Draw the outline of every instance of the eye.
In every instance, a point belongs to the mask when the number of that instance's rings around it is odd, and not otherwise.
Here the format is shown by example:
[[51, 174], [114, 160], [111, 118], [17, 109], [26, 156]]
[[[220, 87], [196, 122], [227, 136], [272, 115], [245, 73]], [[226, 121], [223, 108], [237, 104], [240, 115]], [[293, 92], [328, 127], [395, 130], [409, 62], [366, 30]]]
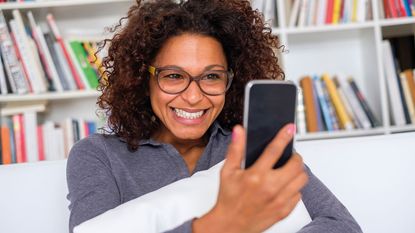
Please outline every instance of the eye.
[[221, 79], [221, 76], [217, 73], [211, 73], [207, 74], [204, 78], [206, 80], [217, 80]]
[[168, 74], [164, 76], [163, 75], [163, 79], [167, 79], [176, 80], [183, 79], [183, 75], [182, 75], [178, 73], [171, 73], [169, 74]]

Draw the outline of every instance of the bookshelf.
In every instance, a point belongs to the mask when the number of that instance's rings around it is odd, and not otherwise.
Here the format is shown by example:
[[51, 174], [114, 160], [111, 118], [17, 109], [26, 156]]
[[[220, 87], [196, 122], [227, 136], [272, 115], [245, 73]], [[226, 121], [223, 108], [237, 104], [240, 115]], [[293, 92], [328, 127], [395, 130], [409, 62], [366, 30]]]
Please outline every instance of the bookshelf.
[[[327, 73], [334, 75], [342, 74], [353, 77], [381, 125], [371, 129], [357, 129], [346, 131], [318, 132], [299, 134], [296, 140], [310, 140], [385, 134], [415, 131], [415, 123], [401, 126], [395, 126], [391, 114], [391, 105], [389, 101], [389, 93], [383, 61], [382, 40], [398, 36], [415, 35], [415, 17], [386, 18], [382, 1], [372, 0], [366, 0], [372, 6], [366, 14], [368, 19], [356, 22], [340, 22], [336, 24], [316, 24], [299, 26], [298, 17], [295, 25], [291, 25], [291, 12], [296, 0], [276, 0], [275, 18], [272, 22], [273, 33], [279, 36], [285, 51], [280, 53], [279, 57], [286, 75], [286, 79], [291, 80], [298, 84], [302, 76]], [[301, 2], [299, 10], [301, 12]]]
[[[13, 11], [17, 9], [21, 14], [26, 27], [30, 26], [27, 15], [29, 11], [32, 13], [36, 22], [44, 33], [51, 30], [47, 21], [47, 15], [52, 14], [63, 39], [69, 41], [73, 40], [94, 41], [100, 41], [111, 36], [105, 29], [118, 23], [118, 20], [126, 14], [133, 1], [129, 0], [50, 0], [46, 1], [34, 1], [22, 2], [0, 3], [0, 7], [10, 31], [9, 20], [14, 18]], [[30, 92], [23, 94], [11, 93], [9, 86], [9, 94], [0, 94], [0, 114], [2, 117], [2, 125], [15, 115], [23, 115], [23, 119], [31, 117], [31, 122], [35, 121], [39, 125], [53, 122], [57, 124], [64, 130], [63, 124], [70, 118], [87, 125], [87, 123], [96, 122], [96, 127], [102, 126], [102, 119], [97, 113], [97, 108], [96, 103], [99, 93], [96, 89], [91, 87], [80, 90], [77, 88], [69, 90], [55, 91], [50, 91], [35, 93]], [[65, 148], [65, 155], [60, 155], [51, 159], [64, 158], [67, 154], [67, 148]], [[44, 140], [54, 138], [45, 133]], [[64, 127], [68, 128], [68, 124]], [[28, 157], [28, 161], [32, 161]]]

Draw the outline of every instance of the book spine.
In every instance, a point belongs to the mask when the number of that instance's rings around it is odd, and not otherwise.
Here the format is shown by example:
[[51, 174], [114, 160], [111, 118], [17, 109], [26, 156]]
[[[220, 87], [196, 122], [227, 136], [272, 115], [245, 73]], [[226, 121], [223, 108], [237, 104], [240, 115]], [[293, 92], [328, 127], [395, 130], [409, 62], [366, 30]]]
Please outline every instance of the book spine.
[[12, 117], [13, 121], [13, 127], [15, 139], [16, 151], [16, 162], [19, 163], [23, 163], [27, 161], [26, 156], [25, 147], [24, 134], [23, 117], [21, 114], [17, 114]]
[[348, 130], [353, 129], [353, 126], [351, 121], [344, 108], [343, 103], [342, 103], [338, 94], [335, 86], [332, 79], [326, 74], [324, 74], [322, 78], [326, 85], [329, 95], [330, 96], [340, 121], [341, 125], [342, 128]]
[[81, 43], [78, 41], [71, 41], [70, 43], [69, 41], [69, 46], [72, 50], [76, 59], [75, 59], [78, 64], [80, 67], [84, 75], [85, 75], [86, 81], [91, 89], [96, 89], [98, 86], [98, 78], [97, 74], [93, 68], [91, 66], [88, 59], [87, 58], [87, 54]]
[[44, 82], [44, 78], [43, 71], [41, 71], [39, 67], [36, 63], [38, 59], [33, 52], [28, 38], [21, 14], [20, 14], [19, 10], [13, 10], [12, 12], [14, 19], [10, 21], [11, 28], [15, 36], [17, 46], [19, 49], [23, 64], [27, 73], [33, 88], [33, 92], [37, 93], [44, 92], [47, 90], [46, 86]]
[[63, 52], [63, 54], [69, 65], [70, 70], [79, 90], [83, 90], [85, 89], [85, 85], [82, 81], [80, 76], [78, 73], [73, 61], [72, 60], [69, 54], [62, 38], [59, 31], [53, 16], [52, 14], [48, 14], [47, 17], [47, 21], [56, 39], [56, 40], [61, 47]]
[[345, 95], [351, 106], [353, 112], [357, 119], [358, 123], [362, 128], [366, 129], [370, 129], [371, 125], [369, 119], [360, 104], [358, 100], [350, 86], [347, 82], [346, 79], [339, 79], [340, 84], [340, 88], [342, 89], [345, 94]]
[[24, 137], [26, 152], [27, 162], [34, 162], [38, 161], [39, 156], [38, 153], [37, 132], [37, 121], [36, 112], [24, 112], [23, 114], [24, 128]]
[[327, 24], [331, 24], [333, 21], [333, 15], [334, 1], [336, 0], [327, 0], [326, 16], [325, 23]]
[[[333, 77], [333, 81], [335, 85], [337, 91], [341, 101], [342, 102], [345, 109], [346, 113], [349, 117], [355, 129], [356, 128], [362, 128], [362, 127], [358, 122], [352, 110], [352, 108], [344, 92], [341, 88], [340, 82], [339, 82], [337, 77]], [[341, 76], [342, 78], [344, 77], [342, 76]]]
[[359, 89], [357, 85], [354, 81], [353, 78], [349, 77], [348, 80], [352, 89], [357, 97], [363, 109], [368, 117], [372, 127], [374, 128], [379, 126], [380, 124], [377, 120], [370, 108], [365, 98]]
[[313, 98], [315, 105], [315, 112], [317, 113], [317, 117], [318, 129], [320, 131], [324, 131], [323, 119], [322, 118], [321, 107], [319, 102], [317, 92], [316, 94], [316, 89], [314, 81], [314, 78], [319, 78], [316, 76], [314, 76], [313, 80], [312, 78], [313, 90]]
[[412, 69], [408, 69], [404, 71], [404, 72], [408, 85], [411, 95], [413, 103], [415, 104], [415, 81]]
[[321, 81], [318, 77], [314, 77], [313, 81], [314, 83], [314, 84], [321, 108], [326, 130], [329, 131], [333, 131], [332, 123], [330, 113], [329, 108], [325, 99], [323, 89], [321, 82]]
[[409, 0], [403, 0], [403, 3], [405, 10], [406, 15], [410, 17], [412, 16], [412, 12], [410, 6]]
[[5, 71], [3, 65], [3, 60], [0, 54], [0, 90], [1, 94], [6, 94], [8, 93], [6, 77]]
[[1, 150], [2, 158], [2, 164], [10, 164], [12, 163], [11, 144], [10, 140], [11, 140], [10, 130], [7, 124], [3, 124], [1, 127], [1, 141], [2, 145], [1, 146], [2, 152]]
[[13, 42], [7, 27], [7, 25], [2, 11], [0, 9], [0, 34], [2, 35], [0, 38], [1, 53], [3, 58], [6, 72], [9, 79], [10, 86], [13, 93], [22, 94], [27, 93], [29, 90], [28, 84], [25, 77], [20, 63], [17, 57]]
[[333, 16], [332, 23], [334, 24], [338, 24], [340, 19], [340, 12], [341, 8], [342, 0], [334, 0], [333, 11]]
[[339, 120], [335, 111], [334, 106], [330, 97], [327, 89], [326, 84], [324, 81], [321, 81], [322, 87], [324, 88], [322, 88], [324, 95], [329, 111], [333, 130], [336, 131], [340, 129], [339, 124]]
[[300, 81], [300, 86], [302, 87], [303, 91], [304, 104], [305, 108], [306, 118], [307, 131], [310, 132], [317, 132], [318, 130], [317, 114], [315, 111], [316, 107], [315, 106], [313, 95], [313, 89], [311, 77], [308, 76], [303, 78]]
[[398, 85], [398, 81], [396, 77], [396, 69], [392, 52], [392, 48], [389, 40], [385, 40], [382, 42], [383, 60], [388, 90], [388, 94], [393, 118], [395, 125], [400, 126], [405, 125], [405, 119], [403, 107], [402, 103], [400, 100], [400, 93]]
[[410, 120], [412, 124], [415, 124], [415, 114], [414, 103], [413, 103], [409, 87], [407, 80], [404, 73], [402, 72], [400, 75], [401, 82], [402, 84], [403, 92], [407, 106], [409, 117], [410, 115]]
[[43, 132], [43, 127], [40, 125], [38, 125], [37, 128], [37, 134], [38, 152], [38, 160], [40, 161], [44, 161], [45, 159], [44, 143]]

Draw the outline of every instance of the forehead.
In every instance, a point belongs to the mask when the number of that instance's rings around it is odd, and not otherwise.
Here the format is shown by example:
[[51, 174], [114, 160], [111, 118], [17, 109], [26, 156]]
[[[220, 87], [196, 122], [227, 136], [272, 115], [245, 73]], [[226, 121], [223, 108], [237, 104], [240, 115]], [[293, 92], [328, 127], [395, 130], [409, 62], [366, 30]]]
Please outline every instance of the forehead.
[[191, 71], [199, 71], [204, 69], [208, 66], [215, 65], [227, 66], [226, 59], [222, 46], [219, 41], [212, 37], [195, 34], [186, 34], [188, 33], [169, 38], [163, 45], [155, 59], [154, 65], [159, 67], [168, 66], [176, 66]]

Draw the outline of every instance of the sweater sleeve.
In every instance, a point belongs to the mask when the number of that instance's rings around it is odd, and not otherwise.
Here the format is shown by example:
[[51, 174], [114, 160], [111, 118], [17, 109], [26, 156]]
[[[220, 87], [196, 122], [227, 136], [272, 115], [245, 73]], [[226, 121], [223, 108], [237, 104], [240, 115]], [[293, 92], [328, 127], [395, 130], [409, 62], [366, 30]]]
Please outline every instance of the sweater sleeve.
[[70, 202], [69, 209], [70, 209], [69, 230], [72, 233], [75, 226], [121, 204], [119, 191], [115, 179], [112, 175], [109, 162], [105, 160], [105, 156], [98, 156], [105, 152], [105, 147], [95, 138], [88, 138], [78, 142], [72, 149], [68, 158], [67, 169], [67, 183], [69, 192], [67, 197]]
[[345, 207], [334, 195], [311, 171], [307, 166], [306, 170], [309, 176], [309, 181], [302, 191], [302, 199], [312, 220], [309, 224], [302, 228], [298, 233], [318, 233], [322, 232], [339, 233], [361, 233], [362, 231], [358, 224]]

